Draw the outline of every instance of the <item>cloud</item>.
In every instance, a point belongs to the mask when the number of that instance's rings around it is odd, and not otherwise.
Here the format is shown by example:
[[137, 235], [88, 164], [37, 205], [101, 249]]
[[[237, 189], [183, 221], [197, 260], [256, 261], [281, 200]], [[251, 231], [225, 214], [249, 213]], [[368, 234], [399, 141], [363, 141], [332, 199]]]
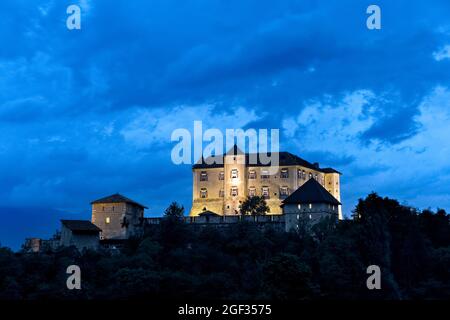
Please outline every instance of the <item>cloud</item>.
[[433, 52], [433, 56], [436, 61], [441, 61], [446, 59], [450, 59], [450, 45], [445, 45], [445, 46], [440, 49], [440, 50]]
[[234, 129], [243, 128], [250, 123], [261, 119], [266, 114], [262, 113], [258, 113], [254, 110], [240, 106], [231, 111], [223, 111], [215, 105], [209, 104], [196, 106], [178, 106], [171, 108], [162, 108], [149, 110], [144, 108], [138, 108], [133, 114], [130, 121], [120, 132], [126, 142], [134, 145], [139, 148], [148, 148], [155, 144], [167, 144], [170, 140], [171, 135], [174, 130], [184, 128], [190, 131], [193, 137], [193, 127], [194, 121], [202, 121], [203, 132], [210, 128], [215, 128], [220, 130], [225, 134], [225, 129]]
[[[344, 203], [353, 204], [358, 197], [362, 197], [369, 192], [376, 191], [399, 199], [420, 207], [427, 207], [431, 204], [425, 200], [434, 198], [444, 200], [438, 204], [445, 207], [450, 206], [447, 195], [450, 191], [450, 167], [446, 156], [450, 153], [450, 129], [448, 125], [450, 118], [450, 90], [446, 87], [437, 86], [419, 102], [418, 113], [413, 119], [418, 129], [414, 134], [395, 144], [390, 144], [378, 139], [372, 139], [368, 144], [363, 138], [365, 133], [376, 123], [377, 115], [385, 100], [369, 90], [362, 90], [346, 94], [339, 100], [328, 97], [309, 104], [293, 119], [287, 118], [283, 121], [283, 127], [287, 136], [294, 138], [299, 142], [293, 144], [300, 153], [313, 154], [328, 153], [328, 164], [334, 165], [333, 158], [348, 157], [354, 160], [340, 165], [338, 169], [344, 173], [342, 188]], [[351, 208], [346, 207], [348, 215]]]

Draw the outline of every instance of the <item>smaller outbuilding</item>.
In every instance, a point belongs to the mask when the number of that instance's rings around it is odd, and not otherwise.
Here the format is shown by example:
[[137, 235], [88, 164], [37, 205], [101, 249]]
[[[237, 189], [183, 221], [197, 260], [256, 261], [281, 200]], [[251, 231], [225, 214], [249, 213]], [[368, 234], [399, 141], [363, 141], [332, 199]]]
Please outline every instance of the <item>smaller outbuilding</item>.
[[78, 250], [89, 249], [96, 249], [99, 247], [100, 235], [101, 229], [88, 220], [61, 220], [61, 238], [60, 242], [61, 246], [75, 246]]
[[318, 222], [325, 217], [332, 217], [338, 220], [339, 206], [342, 204], [335, 198], [318, 182], [315, 179], [311, 178], [285, 199], [283, 200], [281, 205], [285, 220], [286, 231], [295, 230], [299, 228], [299, 224], [306, 221], [310, 226]]

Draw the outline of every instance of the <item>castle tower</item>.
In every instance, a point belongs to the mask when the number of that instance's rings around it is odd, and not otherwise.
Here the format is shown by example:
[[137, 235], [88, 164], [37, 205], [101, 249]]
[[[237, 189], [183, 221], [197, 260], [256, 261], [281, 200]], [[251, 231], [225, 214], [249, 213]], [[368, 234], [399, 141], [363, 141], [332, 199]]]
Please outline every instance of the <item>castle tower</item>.
[[246, 155], [235, 144], [234, 147], [228, 151], [224, 158], [224, 207], [223, 209], [224, 215], [235, 215], [239, 213], [239, 206], [245, 199], [247, 195], [247, 180]]
[[93, 223], [102, 230], [101, 235], [101, 239], [127, 239], [132, 236], [141, 234], [143, 230], [144, 209], [148, 208], [120, 194], [114, 194], [91, 202], [92, 208], [92, 223]]
[[283, 201], [281, 206], [285, 217], [286, 231], [294, 230], [298, 229], [299, 223], [306, 220], [308, 224], [312, 225], [318, 222], [325, 217], [334, 217], [337, 221], [339, 217], [339, 208], [341, 203], [318, 182], [314, 179], [311, 179], [306, 182]]

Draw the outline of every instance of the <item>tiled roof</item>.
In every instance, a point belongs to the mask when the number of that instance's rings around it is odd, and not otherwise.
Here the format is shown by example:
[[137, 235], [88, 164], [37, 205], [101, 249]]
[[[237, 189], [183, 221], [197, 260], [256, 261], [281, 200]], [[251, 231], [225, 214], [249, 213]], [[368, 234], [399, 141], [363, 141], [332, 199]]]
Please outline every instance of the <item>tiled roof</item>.
[[101, 229], [99, 228], [90, 221], [86, 220], [61, 220], [61, 223], [66, 227], [71, 230], [75, 232], [81, 232], [96, 233], [101, 232]]
[[120, 194], [117, 193], [97, 200], [91, 202], [91, 204], [106, 203], [128, 203], [133, 204], [140, 207], [147, 209], [147, 207], [139, 203], [124, 196]]
[[285, 199], [281, 202], [284, 204], [300, 204], [319, 203], [323, 203], [335, 205], [340, 205], [340, 202], [335, 198], [318, 182], [315, 179], [311, 178]]
[[[331, 168], [320, 168], [318, 164], [314, 164], [307, 161], [291, 153], [287, 152], [280, 152], [276, 153], [273, 153], [274, 158], [278, 153], [279, 159], [279, 166], [291, 166], [296, 165], [326, 173], [336, 173], [341, 174], [341, 173]], [[219, 168], [223, 167], [224, 159], [224, 155], [219, 155], [214, 157], [209, 157], [206, 159], [203, 158], [193, 166], [193, 169], [202, 169]], [[246, 159], [246, 164], [249, 166], [259, 167], [270, 166], [270, 163], [266, 164], [261, 162], [260, 154], [250, 153], [245, 153]], [[227, 152], [226, 155], [243, 154], [243, 152], [236, 146], [235, 146]], [[268, 152], [266, 156], [265, 152], [261, 154], [267, 157], [272, 157], [272, 152]], [[255, 158], [257, 163], [250, 163], [250, 159], [253, 162]], [[216, 163], [213, 161], [216, 160]]]

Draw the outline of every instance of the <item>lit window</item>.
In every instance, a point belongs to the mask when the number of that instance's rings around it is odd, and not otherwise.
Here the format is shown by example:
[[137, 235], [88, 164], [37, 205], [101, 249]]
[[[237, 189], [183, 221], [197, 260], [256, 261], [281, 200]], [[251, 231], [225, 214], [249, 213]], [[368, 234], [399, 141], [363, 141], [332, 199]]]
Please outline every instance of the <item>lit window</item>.
[[238, 178], [238, 170], [236, 169], [232, 169], [231, 172], [231, 178], [234, 179]]
[[288, 178], [289, 176], [289, 172], [287, 168], [283, 168], [281, 171], [280, 177], [283, 178]]
[[315, 174], [315, 180], [319, 181], [318, 180], [318, 174]]
[[231, 196], [238, 196], [238, 188], [236, 186], [232, 186], [234, 187], [231, 187]]
[[249, 196], [252, 197], [256, 196], [256, 188], [254, 187], [250, 187], [249, 190]]
[[206, 171], [202, 171], [200, 174], [200, 181], [208, 181], [208, 176]]
[[309, 209], [312, 209], [312, 204], [309, 204]]
[[105, 221], [107, 225], [108, 224], [110, 223], [110, 217], [106, 217]]
[[310, 213], [309, 218], [310, 219], [312, 219], [312, 215]]
[[266, 199], [268, 199], [270, 197], [269, 192], [269, 187], [262, 187], [262, 196]]
[[267, 170], [261, 170], [261, 179], [268, 179], [269, 177], [269, 171]]
[[219, 172], [219, 180], [224, 180], [224, 172], [222, 171], [223, 172]]
[[207, 190], [206, 188], [202, 188], [200, 191], [200, 197], [203, 198], [207, 198]]
[[297, 220], [301, 219], [300, 218], [300, 215], [297, 215]]
[[256, 171], [252, 170], [250, 171], [249, 172], [249, 177], [247, 178], [252, 179], [256, 179]]
[[298, 208], [300, 211], [301, 208], [301, 204], [298, 204]]
[[313, 178], [313, 174], [311, 173], [309, 173], [309, 179]]
[[285, 197], [288, 196], [288, 187], [286, 186], [282, 186], [280, 189], [280, 195], [281, 197]]

